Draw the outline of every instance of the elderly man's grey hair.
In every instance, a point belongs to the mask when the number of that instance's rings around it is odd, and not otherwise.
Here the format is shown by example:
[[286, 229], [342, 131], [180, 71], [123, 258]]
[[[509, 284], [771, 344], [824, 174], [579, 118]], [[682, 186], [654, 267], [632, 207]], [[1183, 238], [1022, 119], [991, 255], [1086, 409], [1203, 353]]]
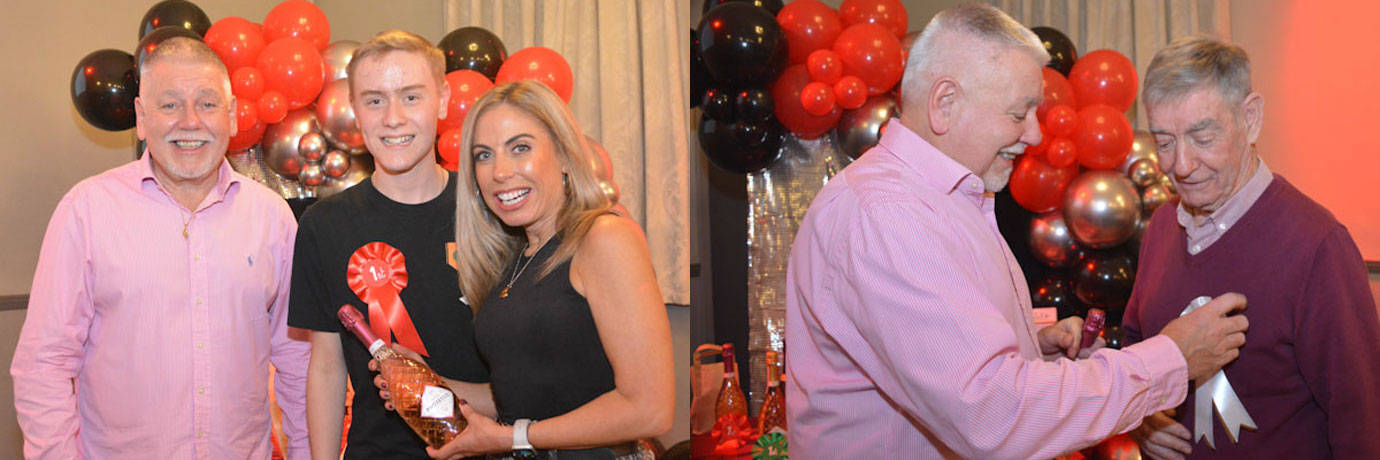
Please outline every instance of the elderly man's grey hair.
[[1038, 37], [1030, 30], [996, 7], [979, 3], [964, 3], [941, 12], [932, 18], [912, 45], [903, 80], [902, 93], [906, 98], [921, 97], [932, 84], [948, 69], [952, 69], [952, 58], [973, 59], [972, 53], [975, 49], [953, 49], [952, 44], [938, 38], [943, 35], [955, 33], [979, 39], [974, 45], [997, 45], [995, 49], [1014, 48], [1026, 50], [1042, 65], [1048, 62], [1049, 56]]
[[1203, 86], [1211, 85], [1215, 87], [1223, 101], [1229, 104], [1241, 104], [1251, 91], [1250, 63], [1246, 52], [1239, 47], [1211, 37], [1199, 35], [1182, 38], [1174, 41], [1155, 54], [1146, 72], [1142, 97], [1147, 107], [1175, 100]]
[[221, 59], [208, 45], [201, 41], [187, 37], [173, 37], [160, 42], [142, 61], [138, 70], [142, 78], [153, 64], [166, 59], [177, 59], [184, 62], [207, 64], [213, 65], [224, 75], [225, 87], [225, 95], [229, 97], [231, 93], [229, 72]]

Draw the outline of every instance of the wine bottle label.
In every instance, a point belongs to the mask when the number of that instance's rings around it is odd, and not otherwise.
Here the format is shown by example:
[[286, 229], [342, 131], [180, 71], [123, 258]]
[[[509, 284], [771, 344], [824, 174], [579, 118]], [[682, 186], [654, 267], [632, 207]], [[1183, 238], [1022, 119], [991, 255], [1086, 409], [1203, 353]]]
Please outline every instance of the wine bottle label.
[[427, 385], [424, 389], [421, 400], [421, 417], [426, 418], [449, 418], [454, 416], [454, 397], [450, 390], [440, 387]]
[[385, 345], [384, 341], [380, 339], [375, 339], [369, 346], [369, 354], [373, 355], [381, 348]]

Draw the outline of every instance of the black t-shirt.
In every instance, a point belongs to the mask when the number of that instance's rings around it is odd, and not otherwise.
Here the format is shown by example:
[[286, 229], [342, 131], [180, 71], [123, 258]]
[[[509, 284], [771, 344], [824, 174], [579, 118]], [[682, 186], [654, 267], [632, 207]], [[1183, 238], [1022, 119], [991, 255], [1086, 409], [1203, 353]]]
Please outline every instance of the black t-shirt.
[[310, 330], [340, 333], [347, 372], [354, 385], [353, 413], [345, 459], [426, 458], [425, 445], [396, 413], [385, 410], [366, 363], [371, 359], [365, 344], [343, 329], [335, 313], [345, 302], [353, 305], [368, 319], [368, 307], [348, 286], [346, 272], [351, 255], [365, 244], [381, 240], [404, 254], [407, 282], [399, 296], [428, 352], [427, 363], [441, 376], [469, 382], [488, 382], [488, 374], [475, 349], [471, 309], [460, 301], [457, 273], [448, 256], [453, 250], [456, 177], [452, 172], [444, 191], [436, 198], [418, 205], [401, 204], [387, 198], [374, 187], [370, 179], [313, 205], [301, 217], [295, 250], [288, 325]]

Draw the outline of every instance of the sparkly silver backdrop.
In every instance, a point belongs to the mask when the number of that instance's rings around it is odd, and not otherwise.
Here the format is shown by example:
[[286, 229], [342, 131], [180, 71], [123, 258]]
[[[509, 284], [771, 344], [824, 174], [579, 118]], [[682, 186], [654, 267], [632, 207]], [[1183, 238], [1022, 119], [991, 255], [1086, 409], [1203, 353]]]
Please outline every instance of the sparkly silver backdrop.
[[789, 135], [783, 144], [781, 158], [765, 171], [748, 176], [749, 219], [748, 224], [748, 298], [750, 371], [752, 386], [749, 390], [752, 412], [756, 415], [764, 397], [766, 377], [765, 352], [769, 350], [782, 351], [784, 343], [787, 265], [793, 240], [809, 206], [816, 194], [830, 178], [851, 160], [839, 150], [831, 135], [812, 140], [801, 140]]

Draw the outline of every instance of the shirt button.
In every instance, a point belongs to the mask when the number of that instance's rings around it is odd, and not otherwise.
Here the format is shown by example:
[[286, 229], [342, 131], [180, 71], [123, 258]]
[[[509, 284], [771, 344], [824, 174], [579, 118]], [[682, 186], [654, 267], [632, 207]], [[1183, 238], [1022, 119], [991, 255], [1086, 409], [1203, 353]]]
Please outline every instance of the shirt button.
[[970, 183], [970, 188], [976, 189], [977, 187], [978, 189], [978, 184], [976, 183]]
[[1201, 246], [1199, 245], [1194, 245], [1191, 251], [1194, 254], [1196, 254], [1200, 252], [1201, 250]]
[[205, 394], [205, 387], [198, 389], [198, 394], [203, 395]]
[[202, 299], [198, 297], [195, 301], [196, 305], [201, 305], [202, 303]]
[[1218, 224], [1218, 229], [1224, 231], [1226, 230], [1227, 226], [1224, 224]]
[[197, 436], [198, 439], [202, 439], [204, 436], [204, 431], [198, 429]]
[[200, 259], [199, 253], [198, 255], [194, 255], [194, 261], [199, 261]]
[[205, 348], [205, 344], [203, 343], [198, 343], [197, 347], [199, 348], [197, 349], [203, 349]]

